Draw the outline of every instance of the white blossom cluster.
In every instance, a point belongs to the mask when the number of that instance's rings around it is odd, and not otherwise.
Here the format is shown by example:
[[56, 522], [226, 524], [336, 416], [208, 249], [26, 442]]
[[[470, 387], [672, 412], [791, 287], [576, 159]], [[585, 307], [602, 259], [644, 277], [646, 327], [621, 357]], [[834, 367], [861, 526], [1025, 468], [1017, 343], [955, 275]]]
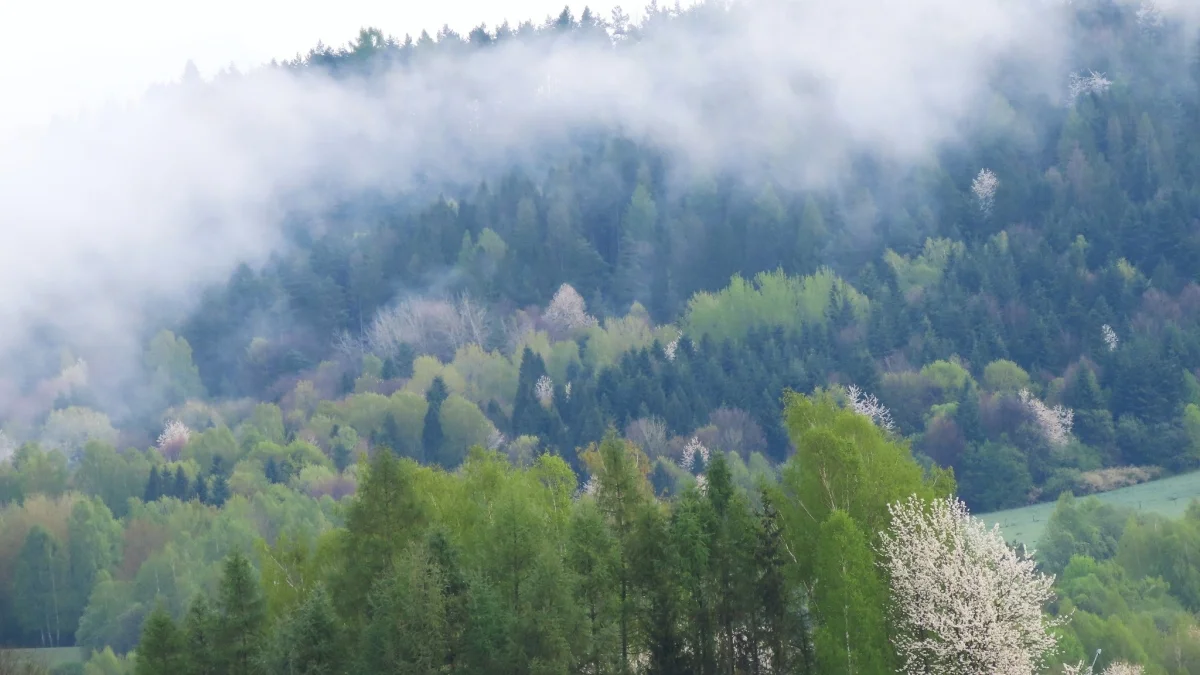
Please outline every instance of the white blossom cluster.
[[1101, 328], [1103, 338], [1110, 351], [1115, 351], [1119, 344], [1119, 339], [1117, 335], [1110, 325], [1104, 324]]
[[889, 409], [882, 405], [873, 394], [867, 394], [855, 385], [851, 384], [845, 388], [850, 404], [854, 411], [872, 420], [876, 425], [885, 430], [890, 431], [895, 427]]
[[162, 432], [157, 440], [157, 448], [161, 451], [171, 447], [181, 447], [187, 443], [190, 438], [191, 430], [182, 422], [176, 419], [172, 419], [167, 422]]
[[707, 494], [707, 480], [706, 475], [702, 474], [696, 475], [696, 484], [698, 491], [702, 494]]
[[557, 326], [567, 330], [575, 330], [592, 326], [597, 323], [595, 318], [587, 314], [585, 301], [579, 293], [569, 284], [563, 283], [553, 297], [543, 317]]
[[534, 392], [535, 396], [543, 406], [548, 407], [553, 403], [554, 395], [553, 380], [547, 375], [543, 375], [535, 382]]
[[664, 354], [668, 361], [672, 362], [675, 360], [680, 340], [682, 336], [682, 332], [677, 332], [677, 337], [664, 347]]
[[1082, 94], [1101, 94], [1109, 90], [1112, 83], [1104, 74], [1090, 71], [1086, 75], [1079, 73], [1071, 73], [1068, 88], [1068, 97], [1072, 105]]
[[495, 451], [501, 449], [504, 445], [506, 441], [505, 435], [493, 426], [488, 435], [486, 443], [487, 450]]
[[585, 495], [594, 496], [598, 490], [598, 483], [595, 477], [591, 476], [581, 488], [580, 495]]
[[881, 532], [880, 552], [891, 586], [896, 629], [895, 645], [903, 663], [902, 672], [908, 675], [1032, 675], [1041, 672], [1046, 656], [1054, 650], [1057, 639], [1051, 629], [1061, 621], [1044, 615], [1042, 606], [1052, 598], [1053, 577], [1039, 573], [1032, 558], [1020, 555], [1005, 542], [997, 526], [990, 529], [970, 516], [964, 503], [952, 497], [927, 503], [915, 496], [889, 506], [892, 522], [887, 532]]
[[1051, 408], [1031, 394], [1028, 389], [1022, 389], [1019, 393], [1020, 399], [1033, 416], [1036, 424], [1048, 443], [1055, 446], [1062, 446], [1067, 444], [1073, 423], [1073, 410], [1057, 405]]
[[999, 186], [999, 180], [995, 173], [988, 169], [983, 167], [973, 181], [971, 189], [977, 200], [981, 212], [985, 215], [990, 215], [993, 207], [996, 193]]
[[564, 387], [564, 395], [566, 400], [570, 402], [572, 390], [572, 385], [569, 381]]
[[704, 466], [708, 465], [710, 458], [710, 450], [702, 444], [696, 436], [693, 436], [684, 447], [681, 462], [681, 466], [688, 471], [693, 471], [695, 464], [695, 459], [698, 454], [701, 458]]

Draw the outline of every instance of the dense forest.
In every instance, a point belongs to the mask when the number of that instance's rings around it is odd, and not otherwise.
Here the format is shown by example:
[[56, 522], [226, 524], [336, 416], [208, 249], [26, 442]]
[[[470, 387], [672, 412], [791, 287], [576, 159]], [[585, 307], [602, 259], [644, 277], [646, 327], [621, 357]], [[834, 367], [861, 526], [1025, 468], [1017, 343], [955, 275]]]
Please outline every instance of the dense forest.
[[[1073, 52], [1058, 98], [1035, 92], [1001, 68], [965, 139], [912, 166], [856, 155], [836, 188], [805, 187], [755, 171], [691, 171], [653, 140], [611, 129], [584, 129], [479, 177], [426, 181], [405, 191], [337, 194], [331, 207], [288, 214], [285, 241], [265, 264], [246, 265], [144, 337], [138, 376], [117, 403], [64, 335], [51, 335], [0, 383], [0, 646], [83, 646], [87, 673], [567, 673], [772, 673], [1003, 672], [1015, 649], [1030, 657], [1022, 673], [1086, 662], [1115, 674], [1131, 662], [1154, 674], [1200, 671], [1200, 586], [1192, 554], [1200, 544], [1200, 509], [1174, 521], [1103, 505], [1082, 496], [1200, 467], [1200, 43], [1190, 26], [1151, 6], [1095, 0], [1070, 5]], [[1054, 593], [1035, 632], [952, 655], [917, 646], [887, 533], [905, 523], [894, 506], [913, 494], [931, 503], [956, 495], [975, 513], [1061, 499], [1036, 556], [1037, 574], [1055, 574]], [[390, 73], [420, 71], [436, 59], [566, 39], [630, 49], [656, 29], [712, 10], [713, 2], [691, 10], [649, 8], [643, 23], [566, 10], [542, 23], [396, 40], [370, 28], [344, 49], [321, 47], [271, 69], [368, 89]], [[1033, 573], [997, 552], [995, 569]]]

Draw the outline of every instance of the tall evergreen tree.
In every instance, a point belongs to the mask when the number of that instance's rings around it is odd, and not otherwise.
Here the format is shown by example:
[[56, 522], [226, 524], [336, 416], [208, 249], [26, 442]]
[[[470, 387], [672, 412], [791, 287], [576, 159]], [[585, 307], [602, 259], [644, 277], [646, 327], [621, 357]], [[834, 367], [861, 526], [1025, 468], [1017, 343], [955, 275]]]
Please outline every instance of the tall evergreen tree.
[[427, 463], [439, 456], [444, 439], [444, 435], [440, 418], [441, 406], [448, 396], [448, 392], [444, 380], [438, 375], [433, 380], [429, 389], [426, 393], [426, 398], [428, 406], [423, 425], [422, 440], [422, 463]]
[[249, 560], [238, 551], [226, 558], [218, 592], [217, 619], [218, 656], [222, 671], [230, 675], [251, 675], [261, 672], [259, 658], [263, 647], [267, 618], [265, 601]]
[[156, 501], [163, 495], [163, 488], [159, 470], [157, 466], [152, 467], [146, 483], [143, 495], [143, 502], [150, 503]]
[[160, 602], [146, 619], [138, 646], [135, 671], [135, 675], [179, 675], [186, 667], [184, 655], [184, 635]]
[[199, 594], [193, 599], [183, 623], [184, 636], [183, 655], [184, 666], [183, 675], [218, 675], [223, 672], [219, 653], [220, 647], [219, 643], [220, 639], [218, 616], [204, 594]]

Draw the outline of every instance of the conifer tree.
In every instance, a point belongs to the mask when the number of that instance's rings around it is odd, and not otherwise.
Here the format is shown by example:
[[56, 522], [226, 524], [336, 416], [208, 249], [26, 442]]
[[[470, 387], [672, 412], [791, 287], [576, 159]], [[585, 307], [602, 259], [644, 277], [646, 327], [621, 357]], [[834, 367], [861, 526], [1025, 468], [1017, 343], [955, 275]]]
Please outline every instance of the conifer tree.
[[297, 609], [282, 621], [270, 643], [266, 657], [268, 675], [290, 675], [294, 673], [302, 673], [308, 675], [332, 675], [345, 672], [348, 658], [347, 639], [328, 594], [319, 583]]
[[175, 472], [172, 492], [172, 496], [183, 501], [187, 501], [190, 497], [190, 484], [182, 466], [178, 466]]
[[154, 465], [151, 469], [145, 488], [143, 496], [143, 501], [147, 503], [153, 502], [159, 499], [163, 493], [162, 482], [158, 467]]
[[185, 667], [184, 652], [184, 636], [160, 602], [146, 619], [138, 646], [135, 671], [135, 675], [179, 675]]
[[422, 436], [422, 463], [429, 463], [439, 455], [444, 439], [444, 433], [441, 425], [440, 416], [441, 406], [449, 395], [443, 379], [438, 375], [433, 380], [429, 389], [426, 394], [428, 406], [424, 422]]
[[185, 667], [183, 671], [184, 675], [218, 675], [222, 672], [218, 654], [219, 641], [218, 626], [218, 618], [206, 596], [199, 593], [193, 600], [183, 623], [184, 637], [183, 651]]
[[259, 656], [262, 650], [267, 617], [265, 601], [249, 560], [241, 552], [235, 552], [226, 559], [219, 589], [217, 630], [218, 644], [218, 657], [223, 671], [229, 675], [249, 675], [259, 673]]

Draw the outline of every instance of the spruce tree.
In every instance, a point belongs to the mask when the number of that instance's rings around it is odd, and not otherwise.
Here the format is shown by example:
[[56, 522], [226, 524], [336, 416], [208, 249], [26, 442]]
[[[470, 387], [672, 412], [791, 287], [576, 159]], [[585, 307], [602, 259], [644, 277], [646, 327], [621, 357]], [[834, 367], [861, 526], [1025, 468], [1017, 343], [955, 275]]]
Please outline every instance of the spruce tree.
[[336, 615], [328, 594], [319, 583], [297, 609], [281, 622], [271, 642], [265, 659], [269, 673], [282, 675], [296, 673], [311, 675], [329, 675], [344, 672], [348, 653], [348, 639]]
[[227, 471], [220, 456], [214, 456], [210, 473], [209, 504], [219, 507], [223, 506], [230, 496]]
[[217, 633], [218, 641], [218, 656], [223, 672], [229, 675], [248, 675], [259, 672], [258, 658], [262, 648], [267, 617], [265, 601], [249, 560], [239, 552], [235, 552], [226, 559], [219, 589]]
[[175, 472], [172, 492], [172, 496], [183, 501], [189, 500], [190, 495], [190, 484], [182, 466], [178, 466]]
[[185, 666], [184, 653], [184, 638], [182, 633], [161, 604], [157, 604], [146, 620], [137, 649], [135, 675], [179, 675]]
[[422, 463], [428, 463], [434, 460], [438, 455], [444, 440], [444, 434], [440, 419], [440, 412], [442, 404], [448, 396], [447, 390], [443, 379], [439, 376], [434, 378], [426, 395], [428, 407], [424, 422], [422, 437]]
[[146, 503], [151, 503], [159, 499], [162, 495], [162, 480], [157, 466], [152, 467], [144, 490], [143, 501]]
[[218, 617], [204, 594], [198, 594], [193, 600], [183, 624], [184, 636], [183, 650], [185, 666], [183, 675], [217, 675], [222, 672], [218, 654]]

